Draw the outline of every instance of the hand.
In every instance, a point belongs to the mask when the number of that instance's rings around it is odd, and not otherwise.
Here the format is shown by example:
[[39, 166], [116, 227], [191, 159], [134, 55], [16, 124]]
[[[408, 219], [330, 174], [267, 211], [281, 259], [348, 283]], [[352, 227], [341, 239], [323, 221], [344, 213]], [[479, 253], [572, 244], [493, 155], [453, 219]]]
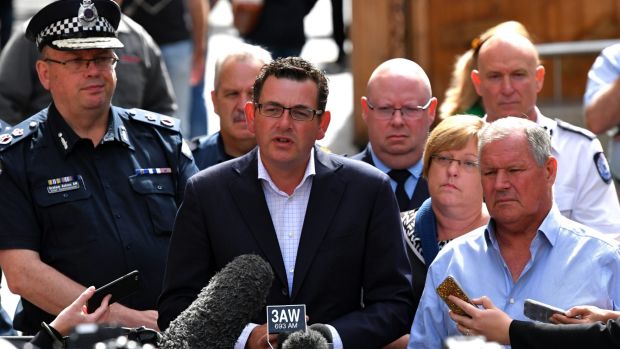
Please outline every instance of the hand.
[[601, 309], [595, 306], [576, 306], [567, 311], [565, 316], [561, 314], [555, 314], [551, 317], [551, 321], [556, 324], [575, 324], [601, 322], [606, 322], [610, 319], [615, 319], [620, 317], [620, 312], [616, 312], [614, 311]]
[[[267, 337], [267, 324], [263, 324], [254, 328], [250, 334], [246, 344], [245, 348], [250, 349], [278, 349], [277, 335], [272, 334]], [[267, 344], [271, 342], [271, 347]]]
[[137, 327], [144, 326], [147, 328], [159, 331], [158, 325], [157, 324], [158, 312], [154, 310], [148, 310], [140, 311], [132, 309], [118, 303], [110, 305], [109, 309], [105, 314], [98, 322], [116, 324], [127, 327]]
[[466, 335], [483, 335], [487, 340], [497, 342], [501, 344], [510, 344], [509, 329], [512, 319], [506, 314], [495, 306], [488, 297], [484, 296], [480, 298], [471, 300], [475, 305], [483, 305], [484, 309], [478, 308], [452, 295], [448, 298], [468, 314], [471, 318], [453, 313], [451, 310], [448, 315], [457, 323], [457, 327], [460, 332]]
[[195, 48], [192, 54], [192, 65], [190, 75], [190, 85], [193, 86], [197, 85], [200, 81], [204, 79], [205, 69], [205, 59], [206, 52], [204, 48]]
[[61, 311], [58, 316], [49, 324], [63, 336], [67, 336], [76, 325], [84, 323], [93, 323], [98, 321], [108, 311], [108, 302], [112, 295], [107, 295], [96, 310], [90, 314], [87, 313], [86, 303], [93, 295], [95, 291], [95, 287], [91, 286], [81, 293], [80, 296], [67, 307]]

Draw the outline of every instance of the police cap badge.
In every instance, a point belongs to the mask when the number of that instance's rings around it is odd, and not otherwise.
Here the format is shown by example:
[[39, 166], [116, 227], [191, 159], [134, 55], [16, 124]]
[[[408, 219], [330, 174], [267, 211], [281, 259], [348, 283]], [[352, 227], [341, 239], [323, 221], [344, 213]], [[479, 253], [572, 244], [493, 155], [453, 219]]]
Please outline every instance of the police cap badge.
[[111, 0], [64, 0], [53, 2], [42, 9], [31, 19], [26, 30], [26, 37], [37, 44], [39, 51], [46, 45], [58, 50], [76, 50], [122, 48], [123, 44], [116, 38], [116, 32], [120, 19], [121, 12], [119, 6]]

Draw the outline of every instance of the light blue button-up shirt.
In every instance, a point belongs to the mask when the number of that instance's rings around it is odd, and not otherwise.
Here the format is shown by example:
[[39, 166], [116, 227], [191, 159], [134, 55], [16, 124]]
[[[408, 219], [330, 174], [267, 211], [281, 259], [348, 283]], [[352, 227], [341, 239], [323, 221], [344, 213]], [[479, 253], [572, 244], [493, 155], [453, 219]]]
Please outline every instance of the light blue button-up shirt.
[[500, 252], [494, 229], [493, 220], [487, 225], [454, 240], [441, 250], [429, 269], [423, 294], [412, 327], [408, 349], [441, 348], [443, 340], [449, 336], [460, 335], [454, 322], [448, 317], [448, 309], [436, 292], [437, 286], [450, 274], [456, 279], [471, 299], [487, 295], [496, 306], [516, 320], [529, 320], [523, 314], [524, 300], [528, 298], [539, 301], [564, 309], [579, 305], [592, 305], [605, 309], [619, 310], [620, 302], [620, 248], [617, 242], [562, 216], [555, 204], [540, 227], [530, 246], [531, 257], [515, 283]]

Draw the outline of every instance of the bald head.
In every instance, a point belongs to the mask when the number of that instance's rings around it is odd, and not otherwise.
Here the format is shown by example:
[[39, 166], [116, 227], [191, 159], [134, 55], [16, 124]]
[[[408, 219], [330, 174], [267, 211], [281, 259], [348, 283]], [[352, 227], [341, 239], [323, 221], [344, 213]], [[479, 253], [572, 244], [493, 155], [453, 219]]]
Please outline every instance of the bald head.
[[367, 126], [369, 139], [373, 152], [383, 164], [392, 169], [403, 169], [411, 167], [420, 161], [430, 126], [434, 120], [437, 103], [437, 99], [433, 97], [430, 82], [428, 76], [420, 66], [411, 60], [398, 58], [386, 61], [376, 68], [369, 79], [367, 89], [367, 95], [361, 98], [362, 110], [362, 117]]
[[420, 88], [424, 90], [428, 96], [429, 99], [432, 94], [430, 81], [424, 70], [416, 63], [410, 60], [402, 58], [396, 58], [385, 61], [376, 68], [371, 75], [368, 81], [367, 88], [367, 94], [372, 95], [372, 89], [376, 87], [378, 79], [379, 80], [401, 78], [417, 82]]
[[536, 48], [530, 40], [523, 36], [513, 32], [504, 32], [500, 31], [486, 41], [480, 48], [477, 63], [477, 69], [472, 71], [471, 77], [477, 93], [481, 96], [487, 115], [487, 120], [492, 121], [511, 115], [524, 117], [536, 122], [537, 117], [536, 108], [537, 95], [543, 87], [545, 71], [539, 61], [539, 57]]

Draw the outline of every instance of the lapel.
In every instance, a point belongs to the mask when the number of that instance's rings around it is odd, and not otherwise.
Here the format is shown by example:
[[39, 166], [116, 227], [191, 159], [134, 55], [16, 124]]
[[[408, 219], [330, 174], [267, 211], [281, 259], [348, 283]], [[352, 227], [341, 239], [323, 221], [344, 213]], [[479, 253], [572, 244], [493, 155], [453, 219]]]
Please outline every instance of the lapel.
[[319, 150], [315, 146], [315, 166], [316, 174], [313, 179], [312, 187], [306, 212], [296, 259], [293, 287], [291, 301], [296, 297], [311, 266], [314, 258], [334, 217], [346, 187], [346, 183], [338, 173], [343, 165], [335, 156], [331, 156]]
[[245, 155], [233, 164], [233, 169], [238, 178], [230, 182], [229, 189], [242, 217], [262, 252], [272, 266], [274, 273], [283, 285], [287, 285], [287, 280], [279, 245], [270, 214], [258, 176], [257, 151], [257, 147], [249, 153]]

